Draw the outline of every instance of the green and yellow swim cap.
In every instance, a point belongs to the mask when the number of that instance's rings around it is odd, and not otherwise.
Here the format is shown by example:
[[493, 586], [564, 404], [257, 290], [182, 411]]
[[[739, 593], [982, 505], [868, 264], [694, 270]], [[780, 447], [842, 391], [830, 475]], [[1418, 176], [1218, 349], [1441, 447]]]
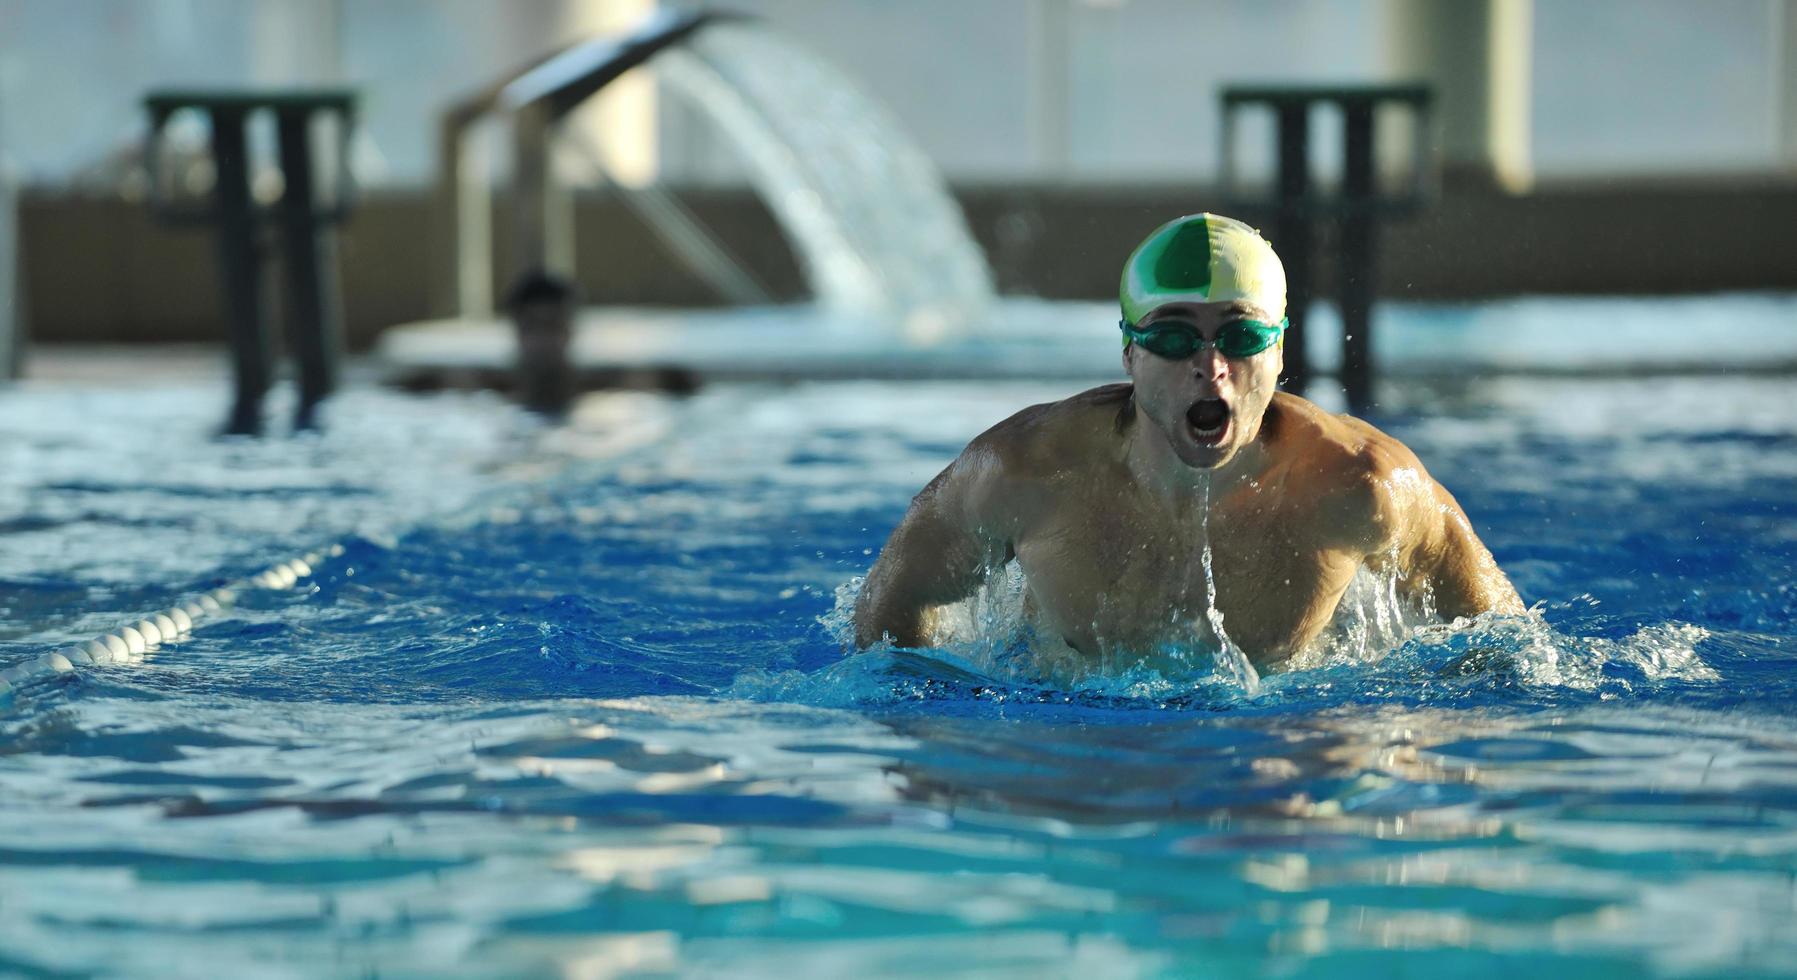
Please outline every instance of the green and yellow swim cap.
[[1173, 302], [1208, 302], [1241, 299], [1259, 306], [1275, 324], [1285, 316], [1286, 280], [1282, 264], [1269, 243], [1247, 224], [1224, 216], [1204, 213], [1180, 217], [1159, 227], [1136, 248], [1125, 263], [1121, 277], [1120, 296], [1123, 318], [1132, 325], [1160, 306]]

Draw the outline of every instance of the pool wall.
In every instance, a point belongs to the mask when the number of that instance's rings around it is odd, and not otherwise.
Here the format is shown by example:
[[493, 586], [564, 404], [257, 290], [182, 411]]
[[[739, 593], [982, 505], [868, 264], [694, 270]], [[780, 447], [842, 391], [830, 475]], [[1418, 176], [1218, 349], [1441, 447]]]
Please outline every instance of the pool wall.
[[[1797, 289], [1797, 265], [1787, 259], [1797, 241], [1797, 186], [1788, 181], [1710, 178], [1640, 183], [1547, 184], [1527, 196], [1452, 187], [1417, 219], [1391, 223], [1381, 239], [1381, 297], [1447, 299], [1532, 294], [1648, 294]], [[20, 200], [19, 230], [30, 337], [39, 342], [109, 342], [211, 340], [223, 335], [209, 238], [155, 226], [141, 203], [30, 189]], [[1116, 266], [1145, 231], [1169, 215], [1223, 206], [1206, 185], [1054, 186], [1021, 183], [953, 188], [1002, 291], [1064, 300], [1113, 297]], [[423, 189], [370, 191], [343, 232], [343, 278], [349, 343], [364, 349], [388, 326], [431, 316], [433, 252], [419, 232], [432, 227], [431, 196]], [[619, 202], [589, 193], [576, 199], [577, 275], [591, 303], [701, 306], [720, 302]], [[766, 208], [746, 189], [675, 188], [677, 195], [778, 301], [804, 299], [801, 275]], [[499, 221], [494, 262], [509, 269], [510, 249]], [[1319, 285], [1327, 296], [1333, 274], [1323, 247]], [[508, 198], [495, 196], [495, 214], [507, 214]]]

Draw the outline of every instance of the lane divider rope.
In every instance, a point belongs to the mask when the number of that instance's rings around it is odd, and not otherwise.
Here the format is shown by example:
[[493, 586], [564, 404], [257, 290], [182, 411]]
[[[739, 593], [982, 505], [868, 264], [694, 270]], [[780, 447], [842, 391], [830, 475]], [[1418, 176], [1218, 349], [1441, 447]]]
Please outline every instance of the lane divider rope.
[[91, 639], [48, 653], [0, 671], [0, 699], [19, 689], [51, 681], [82, 666], [104, 666], [142, 663], [150, 652], [186, 637], [203, 621], [224, 616], [240, 593], [254, 589], [285, 592], [313, 575], [325, 560], [343, 555], [343, 545], [333, 545], [320, 552], [312, 552], [213, 589], [185, 602], [153, 613]]

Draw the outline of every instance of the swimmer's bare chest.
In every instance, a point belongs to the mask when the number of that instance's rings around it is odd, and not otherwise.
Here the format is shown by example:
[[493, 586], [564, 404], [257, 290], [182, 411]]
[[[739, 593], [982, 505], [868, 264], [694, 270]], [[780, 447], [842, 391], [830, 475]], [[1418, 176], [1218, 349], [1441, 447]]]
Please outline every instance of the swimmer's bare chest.
[[1277, 510], [1222, 501], [1205, 523], [1194, 515], [1169, 515], [1135, 500], [1098, 502], [1065, 502], [1023, 527], [1013, 546], [1039, 617], [1081, 654], [1098, 659], [1151, 653], [1165, 646], [1200, 647], [1215, 643], [1206, 617], [1207, 589], [1202, 553], [1208, 535], [1219, 608], [1228, 637], [1260, 665], [1281, 660], [1309, 642], [1329, 621], [1361, 562], [1301, 538]]

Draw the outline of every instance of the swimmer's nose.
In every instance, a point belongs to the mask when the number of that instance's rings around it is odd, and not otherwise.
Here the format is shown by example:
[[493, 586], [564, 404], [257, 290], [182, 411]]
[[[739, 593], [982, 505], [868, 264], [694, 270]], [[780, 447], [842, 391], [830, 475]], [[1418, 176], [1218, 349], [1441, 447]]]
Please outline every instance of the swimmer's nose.
[[1216, 384], [1222, 382], [1228, 371], [1227, 360], [1214, 345], [1208, 345], [1196, 354], [1194, 368], [1199, 380]]

